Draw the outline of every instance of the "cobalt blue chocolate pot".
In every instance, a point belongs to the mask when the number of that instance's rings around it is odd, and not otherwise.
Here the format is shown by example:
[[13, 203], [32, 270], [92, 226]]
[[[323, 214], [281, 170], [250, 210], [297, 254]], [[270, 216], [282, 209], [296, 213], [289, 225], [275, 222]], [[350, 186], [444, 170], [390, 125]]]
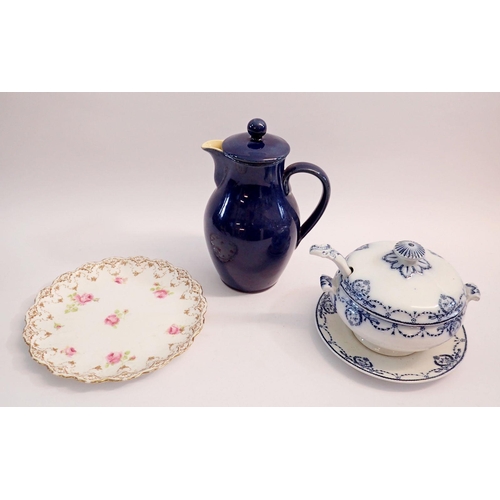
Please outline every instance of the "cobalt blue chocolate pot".
[[[214, 179], [216, 187], [208, 202], [204, 217], [204, 228], [207, 245], [215, 267], [224, 283], [235, 290], [249, 293], [265, 291], [275, 284], [284, 270], [294, 250], [319, 220], [326, 208], [330, 197], [330, 185], [326, 173], [319, 167], [310, 163], [300, 162], [284, 167], [286, 157], [291, 148], [282, 138], [267, 133], [266, 123], [260, 119], [254, 119], [249, 122], [246, 133], [233, 135], [224, 140], [212, 140], [204, 143], [201, 147], [212, 155], [215, 165]], [[321, 199], [309, 218], [301, 225], [297, 203], [291, 191], [289, 178], [296, 173], [306, 173], [314, 175], [321, 181], [323, 188]]]

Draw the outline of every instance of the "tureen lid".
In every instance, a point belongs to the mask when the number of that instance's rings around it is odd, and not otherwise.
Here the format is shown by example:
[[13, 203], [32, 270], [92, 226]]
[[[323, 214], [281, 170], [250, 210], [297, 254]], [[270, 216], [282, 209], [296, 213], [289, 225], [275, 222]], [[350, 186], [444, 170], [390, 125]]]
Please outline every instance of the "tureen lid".
[[358, 248], [347, 256], [346, 260], [352, 272], [348, 277], [342, 276], [340, 285], [347, 295], [361, 307], [386, 320], [392, 320], [397, 323], [418, 324], [434, 324], [444, 322], [462, 314], [466, 303], [466, 293], [463, 282], [453, 267], [439, 255], [410, 240], [404, 240], [398, 242], [384, 241], [366, 244]]
[[264, 120], [256, 118], [248, 122], [247, 133], [242, 133], [230, 136], [223, 141], [222, 147], [224, 154], [236, 160], [248, 163], [268, 163], [275, 162], [286, 157], [290, 151], [290, 147], [286, 141], [276, 135], [267, 134], [267, 126]]

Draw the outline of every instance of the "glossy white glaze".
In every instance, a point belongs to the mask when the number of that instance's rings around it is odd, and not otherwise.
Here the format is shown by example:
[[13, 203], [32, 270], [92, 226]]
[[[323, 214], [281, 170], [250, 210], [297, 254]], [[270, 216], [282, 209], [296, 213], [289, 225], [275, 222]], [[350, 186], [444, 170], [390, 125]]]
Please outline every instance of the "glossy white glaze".
[[347, 280], [351, 284], [360, 279], [370, 281], [370, 298], [394, 309], [399, 309], [412, 313], [420, 313], [424, 311], [431, 311], [436, 312], [440, 309], [439, 300], [441, 295], [449, 296], [458, 302], [464, 291], [464, 285], [460, 277], [452, 266], [436, 254], [426, 250], [424, 259], [428, 262], [429, 268], [414, 272], [410, 277], [404, 277], [397, 267], [393, 268], [391, 264], [383, 260], [384, 256], [389, 255], [394, 249], [396, 242], [386, 241], [370, 243], [368, 247], [351, 253], [346, 258], [348, 264], [353, 270]]
[[465, 285], [453, 267], [439, 255], [410, 240], [404, 240], [399, 242], [383, 241], [363, 245], [348, 255], [344, 262], [329, 245], [312, 245], [310, 253], [333, 260], [339, 269], [334, 278], [322, 275], [321, 282], [322, 290], [330, 292], [337, 313], [362, 343], [371, 349], [384, 355], [399, 356], [430, 349], [447, 341], [460, 329], [468, 301], [480, 299], [479, 290], [472, 284]]
[[88, 383], [129, 380], [162, 367], [189, 348], [203, 327], [207, 304], [200, 285], [184, 270], [177, 268], [165, 261], [136, 257], [127, 259], [113, 258], [86, 264], [73, 272], [65, 273], [38, 294], [34, 305], [27, 311], [24, 338], [34, 359], [48, 368], [54, 374]]
[[367, 375], [386, 381], [401, 383], [423, 383], [438, 379], [451, 373], [464, 358], [467, 348], [467, 337], [464, 327], [460, 328], [448, 341], [439, 346], [420, 352], [404, 356], [387, 356], [367, 348], [366, 344], [358, 342], [353, 333], [344, 323], [339, 315], [335, 313], [332, 300], [328, 293], [323, 293], [319, 299], [316, 308], [316, 324], [321, 337], [332, 352], [344, 362], [353, 368]]

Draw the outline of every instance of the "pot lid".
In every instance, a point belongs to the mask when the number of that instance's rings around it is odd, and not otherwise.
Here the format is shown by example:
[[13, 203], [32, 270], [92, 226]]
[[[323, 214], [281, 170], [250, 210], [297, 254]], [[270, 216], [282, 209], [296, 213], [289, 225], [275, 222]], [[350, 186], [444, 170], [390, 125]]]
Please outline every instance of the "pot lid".
[[247, 133], [242, 133], [230, 136], [223, 141], [222, 147], [224, 154], [238, 161], [249, 163], [269, 163], [278, 161], [286, 157], [290, 151], [290, 146], [286, 141], [279, 137], [267, 133], [267, 126], [264, 120], [256, 118], [248, 122]]
[[347, 256], [347, 263], [353, 271], [347, 278], [342, 276], [340, 285], [347, 295], [364, 309], [385, 320], [408, 324], [431, 324], [442, 323], [462, 314], [466, 303], [466, 296], [463, 282], [453, 267], [439, 255], [410, 240], [404, 240], [398, 242], [384, 241], [366, 244], [360, 247]]

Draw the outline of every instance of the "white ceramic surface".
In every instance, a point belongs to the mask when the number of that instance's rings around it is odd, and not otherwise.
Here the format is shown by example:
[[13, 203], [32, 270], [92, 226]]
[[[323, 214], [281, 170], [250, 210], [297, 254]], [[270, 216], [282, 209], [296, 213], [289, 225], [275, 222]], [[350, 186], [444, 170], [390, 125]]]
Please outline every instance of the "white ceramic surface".
[[323, 291], [331, 291], [336, 310], [346, 324], [366, 346], [377, 352], [392, 356], [406, 355], [432, 348], [446, 342], [460, 329], [469, 300], [479, 300], [480, 294], [476, 286], [471, 284], [464, 284], [453, 267], [439, 255], [410, 240], [396, 242], [386, 241], [371, 243], [361, 246], [344, 258], [328, 245], [312, 245], [310, 253], [333, 260], [339, 269], [333, 279], [322, 275], [321, 282]]
[[333, 302], [329, 293], [323, 293], [318, 301], [316, 309], [316, 325], [322, 338], [333, 353], [350, 366], [363, 373], [382, 380], [400, 383], [419, 383], [428, 382], [442, 377], [450, 373], [463, 360], [467, 347], [467, 339], [465, 329], [461, 328], [445, 343], [431, 349], [406, 356], [387, 356], [374, 352], [358, 341], [351, 330], [347, 327], [338, 314], [334, 312]]
[[27, 311], [24, 338], [30, 349], [31, 356], [55, 374], [89, 383], [129, 380], [162, 367], [189, 347], [203, 327], [207, 304], [200, 285], [185, 271], [177, 268], [165, 261], [137, 257], [125, 259], [112, 258], [82, 266], [73, 272], [65, 273], [37, 295], [34, 305]]

